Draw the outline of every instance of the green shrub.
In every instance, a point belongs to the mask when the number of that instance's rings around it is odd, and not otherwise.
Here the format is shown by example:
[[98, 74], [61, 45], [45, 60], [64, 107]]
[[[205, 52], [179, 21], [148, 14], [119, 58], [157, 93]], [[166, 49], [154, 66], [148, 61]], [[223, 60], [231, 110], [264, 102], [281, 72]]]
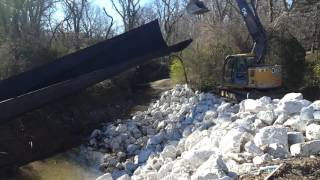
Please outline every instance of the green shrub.
[[174, 84], [180, 84], [185, 83], [184, 70], [183, 65], [180, 60], [176, 59], [178, 58], [173, 57], [172, 60], [172, 61], [170, 65], [170, 77], [171, 79]]
[[319, 86], [320, 84], [320, 64], [316, 64], [313, 68], [314, 80], [315, 78], [314, 83], [315, 85]]
[[[184, 50], [181, 57], [182, 57], [186, 70], [187, 77], [189, 82], [192, 87], [198, 89], [206, 91], [211, 90], [221, 83], [221, 75], [224, 59], [227, 55], [232, 53], [232, 48], [224, 44], [220, 43], [202, 44], [204, 43], [198, 44], [195, 42], [188, 49]], [[170, 76], [174, 84], [178, 84], [185, 83], [185, 80], [183, 68], [183, 64], [177, 59], [173, 59], [170, 65]]]

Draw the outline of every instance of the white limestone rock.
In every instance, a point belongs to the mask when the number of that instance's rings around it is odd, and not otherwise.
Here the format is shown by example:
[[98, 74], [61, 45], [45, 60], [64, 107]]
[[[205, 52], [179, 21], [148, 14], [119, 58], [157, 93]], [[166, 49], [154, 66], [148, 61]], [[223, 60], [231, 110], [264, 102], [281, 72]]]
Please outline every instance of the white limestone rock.
[[253, 141], [250, 141], [246, 143], [244, 147], [246, 152], [247, 152], [255, 156], [259, 156], [263, 155], [263, 151], [258, 147], [255, 145]]
[[259, 99], [259, 100], [262, 104], [267, 105], [272, 103], [272, 99], [271, 98], [267, 96], [264, 96]]
[[116, 131], [120, 133], [124, 133], [127, 132], [127, 125], [125, 124], [120, 124], [116, 127]]
[[103, 175], [98, 177], [96, 180], [113, 180], [112, 175], [109, 173], [107, 173]]
[[270, 154], [265, 154], [258, 156], [254, 157], [252, 161], [253, 161], [253, 164], [258, 165], [260, 165], [268, 161], [272, 160], [272, 158]]
[[300, 118], [301, 120], [305, 120], [307, 121], [315, 119], [314, 118], [314, 114], [313, 116], [314, 111], [312, 106], [306, 106], [308, 107], [303, 107], [301, 110], [300, 114]]
[[137, 149], [138, 151], [139, 147], [139, 146], [135, 144], [129, 144], [127, 147], [127, 153], [130, 155], [134, 155]]
[[308, 156], [318, 154], [320, 151], [320, 140], [314, 140], [312, 141], [301, 143], [291, 145], [290, 148], [291, 155], [296, 156]]
[[145, 175], [145, 179], [150, 180], [158, 180], [157, 175], [158, 177], [157, 173], [158, 172], [154, 170], [150, 170], [148, 171], [147, 171]]
[[221, 158], [221, 156], [213, 155], [199, 167], [191, 177], [192, 180], [202, 180], [213, 179], [217, 179], [225, 177], [228, 173], [228, 168]]
[[240, 164], [235, 161], [231, 159], [226, 159], [228, 160], [224, 160], [224, 161], [227, 166], [229, 171], [234, 172], [239, 175], [241, 175], [252, 171], [256, 169], [254, 164], [252, 163], [244, 163]]
[[189, 150], [200, 141], [198, 140], [201, 139], [209, 135], [207, 130], [201, 131], [195, 130], [197, 131], [195, 131], [186, 138], [185, 143], [185, 150]]
[[164, 137], [164, 133], [160, 133], [162, 132], [159, 133], [155, 135], [150, 138], [149, 139], [147, 143], [149, 145], [155, 145], [159, 144], [163, 141], [165, 136]]
[[299, 115], [295, 115], [297, 116], [294, 116], [290, 118], [283, 124], [284, 126], [292, 128], [294, 130], [300, 131], [301, 132], [305, 132], [306, 128], [307, 125], [309, 121], [303, 120], [301, 120]]
[[306, 128], [306, 138], [309, 140], [315, 140], [320, 139], [320, 125], [316, 124], [313, 123], [313, 124], [308, 125]]
[[224, 153], [230, 153], [228, 152], [236, 153], [240, 153], [241, 149], [241, 147], [244, 147], [245, 143], [246, 143], [252, 139], [253, 139], [253, 136], [249, 133], [244, 131], [244, 130], [237, 128], [236, 129], [232, 129], [223, 137], [222, 138], [219, 146], [220, 150]]
[[271, 144], [269, 144], [267, 148], [267, 153], [271, 155], [276, 158], [287, 158], [289, 154], [288, 147], [289, 146], [281, 144], [273, 143]]
[[182, 159], [186, 160], [191, 163], [192, 168], [196, 169], [197, 168], [203, 163], [213, 154], [215, 154], [215, 152], [213, 151], [193, 150], [195, 151], [189, 151], [183, 152], [181, 156], [182, 158]]
[[301, 143], [305, 142], [305, 140], [302, 132], [290, 132], [286, 133], [288, 134], [288, 142], [289, 146], [293, 145], [294, 144]]
[[127, 174], [125, 174], [120, 177], [116, 179], [118, 180], [131, 180], [130, 176]]
[[257, 131], [262, 128], [267, 126], [267, 124], [265, 124], [262, 120], [258, 119], [255, 119], [254, 123], [253, 124], [254, 128], [255, 126], [255, 131]]
[[265, 106], [263, 106], [263, 105], [260, 101], [251, 99], [247, 99], [245, 100], [240, 103], [242, 107], [240, 109], [243, 111], [248, 112], [259, 113], [257, 112], [262, 111], [267, 110]]
[[151, 151], [147, 149], [143, 150], [141, 150], [139, 154], [139, 156], [138, 154], [135, 158], [135, 164], [138, 164], [146, 162], [149, 157], [149, 156], [151, 153]]
[[206, 111], [203, 119], [204, 121], [208, 121], [212, 120], [213, 121], [216, 117], [217, 119], [218, 113], [219, 112], [212, 110], [208, 110], [210, 111]]
[[280, 113], [274, 123], [274, 125], [283, 125], [289, 118], [289, 116], [285, 113]]
[[310, 106], [312, 106], [315, 111], [320, 111], [320, 100], [316, 100], [318, 101], [314, 101]]
[[174, 159], [176, 158], [177, 150], [177, 148], [176, 147], [172, 145], [167, 145], [169, 146], [165, 146], [163, 150], [160, 154], [160, 156], [164, 158], [165, 159], [169, 158]]
[[282, 127], [268, 126], [259, 130], [259, 132], [255, 135], [254, 139], [254, 143], [259, 147], [275, 143], [280, 144], [287, 146], [288, 146], [288, 140], [287, 129]]
[[185, 173], [190, 173], [190, 174], [195, 170], [192, 165], [190, 161], [188, 160], [183, 159], [179, 159], [175, 161], [172, 167], [172, 173], [178, 174]]
[[291, 114], [300, 113], [301, 110], [303, 106], [301, 102], [299, 101], [293, 100], [289, 100], [291, 101], [287, 101], [281, 102], [281, 100], [278, 106], [275, 110], [276, 111], [281, 113], [285, 113], [290, 115]]
[[290, 101], [295, 100], [293, 101], [299, 100], [303, 100], [303, 95], [300, 93], [289, 93], [287, 94], [281, 99], [279, 103], [287, 102]]
[[260, 111], [257, 115], [258, 118], [262, 120], [262, 121], [268, 125], [272, 125], [276, 117], [273, 111], [267, 110], [269, 111]]
[[169, 161], [171, 162], [166, 163], [162, 166], [161, 167], [158, 172], [158, 179], [161, 179], [169, 175], [171, 174], [169, 173], [171, 173], [174, 162], [173, 161]]
[[320, 120], [320, 111], [315, 111], [313, 114], [314, 119], [318, 121]]

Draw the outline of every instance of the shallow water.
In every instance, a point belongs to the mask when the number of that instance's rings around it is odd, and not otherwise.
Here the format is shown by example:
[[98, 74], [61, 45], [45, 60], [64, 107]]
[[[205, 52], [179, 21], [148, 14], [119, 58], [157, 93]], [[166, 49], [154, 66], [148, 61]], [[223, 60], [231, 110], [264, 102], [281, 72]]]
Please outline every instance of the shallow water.
[[98, 169], [98, 165], [99, 165], [103, 157], [102, 153], [88, 151], [87, 149], [82, 146], [81, 147], [75, 148], [69, 151], [55, 156], [44, 160], [33, 162], [20, 168], [18, 172], [12, 177], [5, 179], [12, 180], [94, 180], [102, 174]]

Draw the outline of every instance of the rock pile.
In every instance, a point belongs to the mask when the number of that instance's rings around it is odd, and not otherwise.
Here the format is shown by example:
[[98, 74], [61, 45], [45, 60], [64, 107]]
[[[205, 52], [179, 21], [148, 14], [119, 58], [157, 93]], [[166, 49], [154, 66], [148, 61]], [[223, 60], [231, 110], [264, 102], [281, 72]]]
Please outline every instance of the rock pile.
[[320, 153], [320, 101], [310, 102], [304, 99], [300, 93], [291, 93], [286, 95], [281, 99], [272, 99], [268, 97], [263, 97], [257, 100], [247, 99], [238, 104], [231, 104], [212, 94], [194, 92], [186, 86], [178, 85], [174, 89], [164, 92], [160, 99], [150, 106], [146, 112], [139, 112], [131, 119], [108, 124], [100, 130], [95, 130], [92, 134], [89, 144], [92, 148], [107, 151], [102, 168], [112, 174], [108, 173], [97, 179], [137, 179], [190, 179], [194, 180], [207, 179], [235, 179], [238, 175], [257, 170], [257, 166], [269, 160], [294, 156], [308, 156], [310, 155]]

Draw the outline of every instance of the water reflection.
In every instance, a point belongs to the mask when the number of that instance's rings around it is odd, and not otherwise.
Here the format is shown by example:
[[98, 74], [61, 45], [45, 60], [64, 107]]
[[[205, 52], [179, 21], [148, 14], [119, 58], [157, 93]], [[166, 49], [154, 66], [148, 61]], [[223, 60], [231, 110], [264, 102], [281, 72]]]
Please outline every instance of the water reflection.
[[5, 179], [12, 180], [94, 180], [103, 173], [98, 171], [98, 166], [102, 160], [103, 154], [96, 152], [92, 152], [85, 148], [86, 147], [81, 146], [81, 147], [73, 149], [65, 153], [57, 155], [53, 157], [43, 160], [34, 162], [20, 168], [20, 169], [13, 177]]

